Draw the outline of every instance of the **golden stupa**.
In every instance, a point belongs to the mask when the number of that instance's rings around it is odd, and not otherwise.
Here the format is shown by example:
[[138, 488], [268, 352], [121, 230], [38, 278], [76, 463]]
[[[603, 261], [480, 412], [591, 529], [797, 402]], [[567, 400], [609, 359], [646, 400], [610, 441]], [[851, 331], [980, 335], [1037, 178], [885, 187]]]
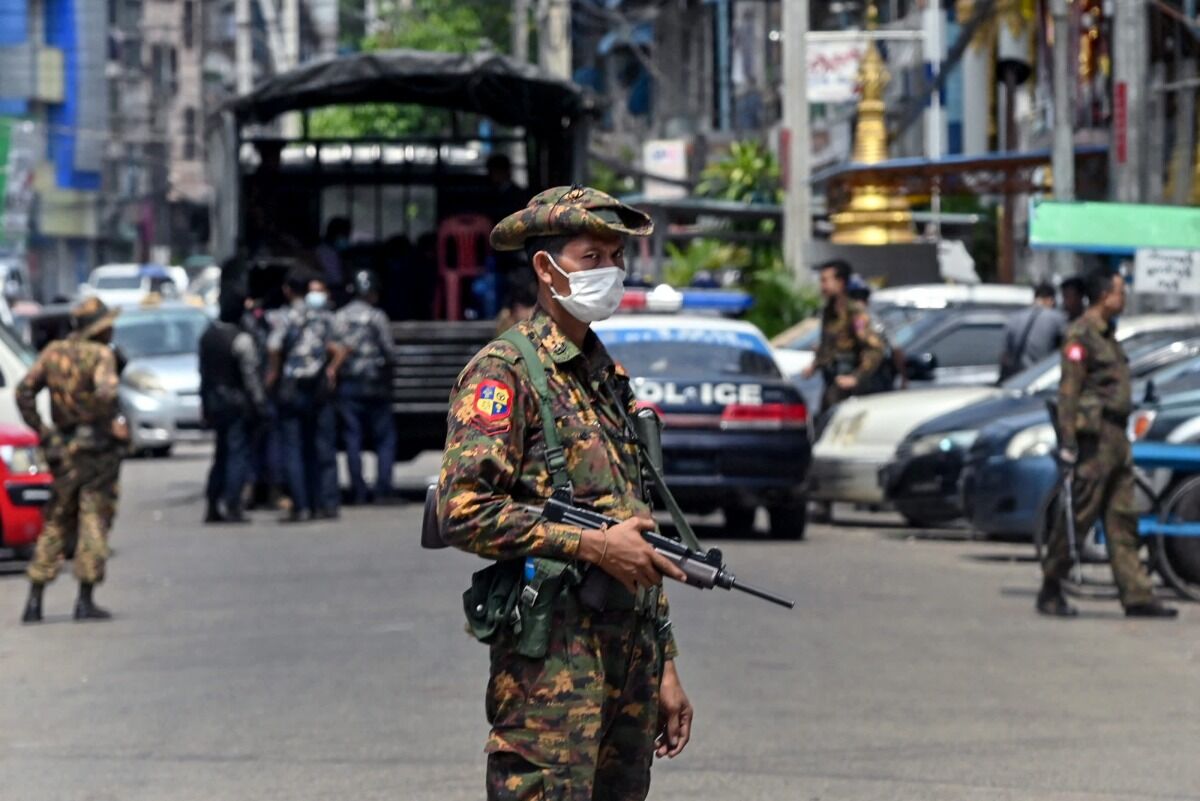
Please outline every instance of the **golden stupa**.
[[[844, 210], [831, 215], [834, 231], [830, 240], [837, 244], [879, 245], [914, 242], [915, 236], [912, 213], [906, 198], [895, 194], [893, 188], [876, 185], [861, 185], [853, 188], [850, 202]], [[867, 165], [880, 163], [888, 159], [883, 91], [890, 78], [875, 41], [869, 40], [859, 71], [859, 79], [862, 89], [855, 132], [853, 163]], [[868, 9], [868, 30], [875, 30], [878, 11], [873, 4]]]

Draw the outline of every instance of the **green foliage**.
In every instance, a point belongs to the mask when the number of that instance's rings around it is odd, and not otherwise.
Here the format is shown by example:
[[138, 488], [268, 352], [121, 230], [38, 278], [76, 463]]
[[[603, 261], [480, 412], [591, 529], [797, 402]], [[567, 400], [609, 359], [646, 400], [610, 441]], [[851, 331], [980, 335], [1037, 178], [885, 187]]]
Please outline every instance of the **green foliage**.
[[754, 298], [755, 304], [744, 317], [760, 328], [767, 337], [772, 337], [798, 322], [817, 313], [821, 306], [821, 298], [816, 289], [811, 287], [797, 288], [791, 274], [779, 269], [753, 271], [746, 276], [746, 289]]
[[633, 192], [636, 188], [636, 183], [630, 176], [623, 176], [607, 165], [597, 160], [590, 160], [588, 170], [589, 178], [588, 185], [616, 197]]
[[[442, 52], [473, 52], [484, 49], [507, 50], [509, 42], [510, 12], [509, 4], [487, 0], [456, 0], [452, 4], [441, 0], [415, 0], [411, 11], [397, 11], [383, 19], [384, 30], [361, 41], [358, 46], [363, 52], [400, 48]], [[396, 138], [408, 136], [437, 136], [449, 133], [451, 126], [451, 112], [441, 109], [380, 103], [329, 107], [316, 110], [310, 115], [309, 128], [311, 135], [320, 138]]]
[[762, 143], [751, 140], [733, 142], [726, 157], [706, 167], [696, 188], [696, 194], [702, 197], [748, 203], [778, 203], [782, 201], [782, 189], [780, 183], [780, 167], [777, 159]]
[[750, 265], [750, 253], [747, 249], [710, 238], [699, 238], [688, 241], [685, 248], [670, 242], [665, 245], [669, 259], [664, 265], [663, 273], [665, 281], [673, 286], [680, 287], [688, 286], [699, 272], [705, 271], [713, 273], [728, 269], [744, 269]]

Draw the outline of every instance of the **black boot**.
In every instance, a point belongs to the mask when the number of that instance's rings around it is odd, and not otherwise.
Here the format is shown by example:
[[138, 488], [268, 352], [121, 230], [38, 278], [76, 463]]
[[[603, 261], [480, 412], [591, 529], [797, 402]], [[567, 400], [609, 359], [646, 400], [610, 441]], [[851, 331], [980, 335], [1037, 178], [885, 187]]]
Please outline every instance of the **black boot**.
[[245, 524], [251, 522], [249, 517], [247, 517], [240, 506], [229, 506], [224, 518], [224, 522], [234, 524]]
[[79, 594], [74, 611], [74, 617], [75, 621], [96, 620], [106, 620], [112, 617], [111, 613], [95, 604], [92, 598], [93, 584], [81, 582]]
[[207, 524], [224, 522], [224, 518], [220, 512], [217, 502], [209, 501], [207, 505], [205, 517], [203, 522]]
[[44, 584], [37, 582], [31, 582], [29, 595], [26, 606], [23, 613], [22, 622], [26, 624], [41, 622], [43, 618], [42, 609], [42, 604]]
[[1036, 607], [1038, 612], [1044, 615], [1059, 617], [1073, 617], [1078, 614], [1077, 609], [1068, 602], [1062, 590], [1059, 579], [1045, 578], [1041, 589], [1038, 593]]
[[1172, 619], [1178, 616], [1178, 609], [1166, 606], [1158, 601], [1153, 601], [1142, 604], [1131, 605], [1125, 608], [1125, 615], [1129, 617]]

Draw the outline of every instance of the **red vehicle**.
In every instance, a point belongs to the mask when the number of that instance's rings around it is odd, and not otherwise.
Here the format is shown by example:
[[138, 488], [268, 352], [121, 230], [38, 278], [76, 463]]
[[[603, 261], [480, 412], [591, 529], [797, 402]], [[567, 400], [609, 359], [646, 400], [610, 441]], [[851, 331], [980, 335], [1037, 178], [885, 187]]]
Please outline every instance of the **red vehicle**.
[[21, 558], [27, 558], [43, 528], [43, 508], [51, 496], [52, 476], [39, 450], [37, 436], [26, 427], [0, 423], [0, 480], [4, 488], [0, 495], [0, 547], [11, 549]]

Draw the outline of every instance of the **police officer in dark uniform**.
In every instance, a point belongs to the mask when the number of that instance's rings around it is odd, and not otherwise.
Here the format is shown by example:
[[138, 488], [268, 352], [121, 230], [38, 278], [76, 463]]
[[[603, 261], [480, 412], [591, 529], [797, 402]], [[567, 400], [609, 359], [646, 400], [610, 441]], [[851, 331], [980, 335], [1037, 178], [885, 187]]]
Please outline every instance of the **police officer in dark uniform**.
[[[1122, 276], [1100, 267], [1088, 279], [1089, 308], [1068, 330], [1063, 350], [1058, 402], [1059, 461], [1072, 470], [1071, 492], [1076, 534], [1083, 535], [1098, 520], [1103, 520], [1110, 563], [1126, 617], [1174, 618], [1178, 611], [1154, 600], [1152, 583], [1138, 556], [1140, 550], [1131, 447], [1125, 430], [1132, 407], [1130, 372], [1126, 354], [1114, 336], [1115, 320], [1125, 307], [1125, 288]], [[1037, 610], [1044, 615], [1070, 617], [1078, 613], [1063, 595], [1061, 583], [1072, 568], [1065, 515], [1059, 516], [1052, 531], [1043, 565], [1044, 582], [1036, 603]]]
[[362, 452], [365, 434], [369, 434], [376, 453], [377, 471], [374, 499], [382, 501], [391, 494], [391, 482], [395, 453], [395, 432], [391, 406], [391, 372], [397, 361], [388, 316], [378, 307], [379, 291], [376, 277], [370, 271], [360, 271], [354, 276], [351, 301], [337, 312], [334, 319], [334, 337], [341, 348], [332, 368], [337, 375], [337, 404], [351, 485], [351, 501], [356, 504], [368, 503], [369, 497], [362, 469]]
[[269, 360], [267, 387], [275, 391], [278, 408], [284, 475], [293, 506], [280, 522], [291, 523], [312, 519], [332, 519], [338, 516], [338, 497], [336, 451], [336, 419], [332, 398], [337, 376], [331, 366], [340, 349], [333, 337], [333, 314], [328, 310], [329, 296], [327, 286], [320, 276], [306, 270], [295, 270], [287, 277], [284, 293], [289, 305], [281, 321], [272, 329], [268, 342]]
[[251, 453], [251, 436], [255, 421], [264, 418], [266, 411], [266, 396], [259, 373], [260, 357], [253, 336], [239, 324], [244, 309], [241, 297], [231, 292], [222, 292], [219, 319], [209, 325], [199, 342], [200, 393], [204, 418], [215, 431], [216, 444], [206, 489], [207, 503], [205, 523], [229, 522], [234, 523], [248, 522], [242, 508], [242, 492], [249, 476]]

